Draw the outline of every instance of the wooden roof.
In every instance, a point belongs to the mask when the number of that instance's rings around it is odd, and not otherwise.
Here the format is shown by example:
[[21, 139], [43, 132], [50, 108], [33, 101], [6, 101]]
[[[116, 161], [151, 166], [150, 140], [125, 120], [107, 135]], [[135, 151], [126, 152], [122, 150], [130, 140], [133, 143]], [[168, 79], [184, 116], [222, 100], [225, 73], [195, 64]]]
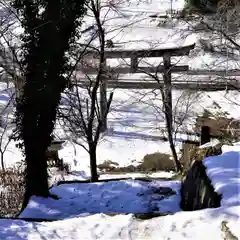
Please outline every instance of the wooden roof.
[[[110, 50], [112, 51], [106, 50], [105, 53], [105, 57], [108, 58], [131, 58], [135, 57], [139, 58], [144, 57], [162, 57], [167, 54], [171, 56], [185, 56], [189, 55], [190, 50], [194, 49], [195, 45], [196, 44], [193, 44], [191, 45], [179, 47], [170, 48], [156, 49], [136, 50]], [[85, 54], [88, 55], [96, 55], [97, 52], [95, 51], [89, 51]]]

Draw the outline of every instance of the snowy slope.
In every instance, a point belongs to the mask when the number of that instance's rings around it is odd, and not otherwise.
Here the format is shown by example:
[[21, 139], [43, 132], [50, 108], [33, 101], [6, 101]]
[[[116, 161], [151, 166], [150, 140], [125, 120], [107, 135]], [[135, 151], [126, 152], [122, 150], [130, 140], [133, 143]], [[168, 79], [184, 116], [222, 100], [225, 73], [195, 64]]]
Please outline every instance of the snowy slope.
[[239, 224], [240, 209], [239, 206], [220, 209], [205, 210], [194, 212], [181, 212], [172, 216], [160, 217], [143, 221], [135, 219], [131, 214], [127, 215], [108, 216], [104, 214], [89, 215], [91, 216], [82, 215], [75, 218], [52, 222], [41, 222], [43, 223], [32, 222], [28, 223], [20, 220], [0, 220], [0, 239], [7, 240], [21, 240], [32, 239], [36, 240], [41, 239], [49, 240], [54, 239], [83, 240], [94, 240], [98, 239], [105, 240], [119, 239], [130, 240], [185, 240], [202, 240], [204, 239], [209, 240], [213, 239], [220, 240], [224, 238], [221, 232], [221, 221], [226, 220], [228, 221], [228, 225], [235, 236], [240, 237]]
[[203, 162], [207, 168], [207, 174], [211, 180], [214, 188], [219, 194], [222, 194], [221, 206], [235, 206], [240, 205], [240, 152], [239, 146], [223, 146], [223, 154], [219, 156], [210, 157], [206, 158]]
[[[91, 184], [87, 183], [63, 184], [52, 188], [51, 193], [56, 195], [61, 198], [59, 200], [36, 198], [38, 197], [33, 197], [29, 203], [27, 208], [21, 213], [20, 217], [50, 219], [61, 219], [75, 217], [83, 213], [105, 213], [109, 214], [124, 213], [140, 213], [159, 212], [163, 213], [168, 212], [174, 213], [180, 210], [179, 206], [180, 198], [179, 192], [180, 186], [180, 181], [161, 181], [145, 182], [133, 180], [129, 180], [125, 181], [117, 181], [101, 183], [93, 183]], [[162, 187], [167, 187], [174, 190], [177, 193], [166, 198], [158, 190]]]
[[[111, 160], [118, 163], [122, 166], [138, 164], [146, 154], [157, 152], [170, 152], [168, 144], [160, 140], [159, 137], [161, 130], [164, 126], [163, 115], [160, 110], [162, 105], [159, 99], [160, 94], [157, 90], [154, 94], [150, 91], [131, 90], [131, 91], [116, 89], [114, 92], [114, 97], [113, 102], [109, 116], [109, 131], [103, 138], [100, 143], [97, 152], [99, 164], [105, 160]], [[132, 0], [130, 1], [116, 1], [118, 10], [109, 9], [109, 5], [103, 8], [102, 16], [105, 16], [104, 26], [107, 34], [106, 39], [112, 39], [116, 45], [116, 49], [141, 49], [169, 47], [179, 45], [184, 45], [196, 42], [201, 35], [197, 35], [187, 30], [188, 24], [171, 20], [168, 27], [158, 27], [158, 22], [148, 16], [155, 14], [162, 14], [171, 8], [171, 1], [173, 10], [181, 10], [184, 6], [184, 0], [176, 0], [172, 1], [168, 0], [148, 0], [144, 1]], [[220, 105], [223, 111], [228, 111], [233, 117], [240, 118], [240, 112], [237, 105], [232, 102], [239, 103], [239, 94], [233, 96], [232, 92], [225, 96], [225, 92], [211, 92], [207, 93], [202, 93], [195, 99], [195, 103], [189, 108], [188, 116], [182, 128], [186, 130], [191, 129], [195, 117], [205, 108], [215, 111], [220, 109], [212, 104], [215, 102]], [[63, 150], [60, 151], [60, 155], [65, 161], [70, 163], [73, 170], [85, 172], [85, 175], [89, 175], [89, 158], [87, 153], [80, 147], [67, 142]], [[226, 68], [231, 66], [231, 64], [218, 57], [214, 57], [197, 50], [197, 55], [193, 54], [188, 58], [182, 58], [179, 64], [185, 63], [189, 64], [191, 68], [209, 68], [213, 64], [221, 65]], [[11, 142], [4, 156], [7, 167], [22, 159], [22, 153], [15, 147], [15, 143]], [[10, 98], [9, 94], [5, 92], [1, 92], [0, 97], [0, 106], [4, 106]], [[93, 24], [93, 18], [86, 16], [82, 28], [85, 29]], [[180, 108], [185, 104], [181, 100], [177, 107], [178, 111], [177, 115], [181, 115], [185, 110]], [[181, 94], [180, 91], [173, 91], [175, 104]], [[91, 34], [91, 32], [85, 32], [81, 40], [86, 42]], [[177, 141], [191, 137], [183, 134], [177, 134]], [[20, 33], [21, 29], [19, 28], [16, 32]], [[107, 1], [100, 1], [105, 4]], [[0, 88], [3, 89], [2, 82]], [[181, 144], [177, 144], [178, 149]], [[93, 44], [97, 45], [96, 40]], [[159, 59], [155, 60], [159, 63]]]
[[[191, 212], [182, 212], [176, 208], [176, 204], [177, 196], [172, 196], [166, 199], [162, 200], [155, 198], [155, 205], [158, 201], [158, 206], [161, 212], [161, 206], [166, 211], [177, 212], [173, 215], [164, 216], [142, 221], [136, 218], [132, 214], [111, 216], [103, 214], [103, 212], [113, 213], [113, 209], [117, 210], [122, 209], [124, 213], [140, 212], [149, 209], [149, 203], [154, 201], [149, 201], [149, 195], [141, 195], [145, 192], [149, 192], [149, 186], [153, 187], [168, 186], [178, 191], [179, 184], [169, 181], [164, 182], [158, 181], [150, 183], [145, 183], [137, 181], [126, 181], [92, 184], [82, 184], [62, 185], [52, 188], [52, 193], [57, 194], [63, 198], [59, 200], [52, 200], [33, 197], [28, 206], [21, 215], [21, 217], [29, 217], [60, 218], [65, 217], [65, 220], [50, 222], [35, 223], [33, 222], [29, 223], [19, 220], [0, 220], [0, 239], [100, 239], [108, 240], [113, 239], [158, 239], [162, 240], [167, 239], [171, 240], [184, 239], [194, 239], [198, 240], [215, 238], [217, 240], [223, 239], [222, 225], [222, 221], [227, 221], [227, 225], [236, 237], [240, 237], [240, 216], [239, 193], [239, 158], [240, 152], [239, 143], [235, 146], [223, 146], [224, 153], [220, 156], [205, 158], [204, 163], [207, 168], [207, 173], [217, 191], [223, 194], [222, 207], [214, 209], [207, 209]], [[98, 212], [98, 214], [90, 215], [86, 214], [89, 212]], [[108, 208], [106, 202], [110, 200]], [[79, 214], [84, 211], [85, 214]]]
[[[179, 0], [174, 1], [166, 0], [162, 0], [158, 1], [154, 0], [150, 1], [144, 1], [132, 0], [130, 1], [115, 1], [116, 6], [115, 8], [106, 3], [108, 1], [102, 1], [102, 7], [101, 17], [104, 22], [103, 26], [104, 26], [106, 36], [106, 40], [111, 39], [114, 44], [113, 50], [129, 49], [133, 50], [142, 49], [152, 49], [167, 48], [192, 44], [196, 42], [196, 47], [191, 53], [189, 57], [183, 57], [174, 59], [180, 64], [188, 64], [191, 69], [214, 69], [219, 68], [226, 70], [239, 68], [238, 57], [233, 58], [219, 54], [214, 54], [203, 51], [201, 44], [199, 43], [199, 39], [210, 40], [216, 45], [224, 43], [222, 39], [220, 40], [214, 33], [196, 32], [193, 27], [199, 23], [199, 21], [184, 21], [170, 18], [170, 14], [166, 24], [159, 24], [160, 18], [154, 19], [150, 15], [166, 15], [166, 11], [170, 11], [172, 5], [172, 10], [180, 10], [184, 8], [185, 0]], [[94, 24], [94, 17], [87, 16], [82, 27], [83, 31]], [[80, 42], [85, 43], [91, 38], [93, 31], [85, 31]], [[156, 59], [152, 60], [148, 59], [148, 63], [154, 62], [157, 64], [161, 63], [162, 59]], [[110, 65], [115, 65], [121, 62], [118, 60], [109, 60]], [[98, 40], [96, 40], [91, 42], [92, 45], [97, 46], [99, 45]], [[93, 15], [90, 11], [88, 15]]]
[[[171, 240], [187, 239], [192, 240], [213, 239], [222, 240], [221, 221], [226, 220], [232, 232], [240, 239], [239, 220], [240, 215], [239, 198], [239, 146], [224, 147], [224, 155], [208, 158], [203, 161], [207, 168], [207, 173], [217, 191], [223, 194], [222, 207], [217, 209], [210, 209], [192, 212], [181, 212], [178, 206], [179, 198], [178, 194], [162, 200], [159, 199], [160, 195], [149, 194], [149, 186], [170, 186], [178, 193], [179, 183], [166, 181], [162, 182], [158, 181], [150, 184], [133, 181], [125, 181], [105, 183], [70, 185], [62, 185], [53, 188], [52, 192], [61, 196], [59, 201], [33, 197], [22, 215], [26, 217], [65, 218], [59, 221], [38, 223], [19, 220], [0, 219], [0, 239], [18, 240], [31, 239], [84, 239], [101, 239], [105, 240], [116, 239], [137, 239], [141, 240], [150, 239], [162, 240], [167, 239]], [[114, 100], [109, 119], [110, 132], [104, 137], [99, 145], [98, 152], [99, 163], [109, 159], [117, 162], [121, 165], [129, 165], [142, 159], [145, 154], [158, 151], [165, 152], [169, 151], [168, 145], [153, 137], [159, 135], [159, 128], [163, 126], [163, 121], [156, 108], [148, 105], [153, 101], [151, 93], [146, 95], [143, 91], [131, 91], [115, 90]], [[150, 20], [149, 15], [165, 11], [170, 8], [170, 1], [154, 1], [131, 1], [130, 6], [127, 0], [121, 7], [125, 17], [116, 19], [115, 13], [109, 12], [109, 18], [115, 18], [106, 22], [107, 31], [113, 27], [119, 29], [107, 34], [107, 39], [112, 38], [119, 49], [153, 48], [166, 47], [194, 43], [200, 36], [187, 32], [183, 33], [187, 26], [179, 22], [170, 22], [170, 28], [155, 27], [158, 23]], [[191, 113], [186, 122], [187, 127], [192, 123], [194, 117], [206, 107], [214, 111], [219, 110], [213, 103], [218, 103], [224, 111], [228, 111], [234, 117], [240, 117], [239, 106], [232, 102], [240, 103], [239, 94], [234, 96], [232, 92], [225, 96], [225, 92], [202, 93], [197, 101], [191, 108]], [[89, 169], [89, 162], [87, 154], [82, 148], [76, 146], [76, 153], [72, 144], [69, 141], [60, 154], [65, 161], [71, 163], [72, 169], [82, 173], [82, 175], [87, 177]], [[197, 56], [192, 56], [181, 60], [185, 63], [189, 63], [192, 68], [208, 68], [214, 65], [232, 67], [236, 66], [238, 62], [228, 62], [200, 51]], [[173, 215], [165, 216], [143, 221], [136, 219], [132, 213], [156, 210], [156, 206], [161, 211], [178, 212]], [[11, 142], [4, 157], [6, 164], [10, 166], [21, 159], [21, 154]], [[0, 105], [3, 109], [9, 99], [9, 93], [1, 92]], [[180, 10], [183, 6], [184, 0], [173, 1], [173, 7]], [[111, 212], [131, 213], [126, 215], [109, 216], [102, 213], [113, 213]], [[157, 100], [154, 104], [161, 108], [161, 103]], [[132, 23], [122, 30], [123, 25]], [[86, 19], [86, 26], [92, 22]], [[173, 95], [178, 96], [177, 90]], [[88, 212], [97, 214], [89, 215]], [[89, 36], [84, 36], [86, 40]]]
[[[160, 95], [157, 91], [154, 93], [150, 91], [131, 91], [116, 89], [114, 95], [112, 106], [108, 119], [108, 125], [109, 129], [107, 134], [102, 138], [97, 149], [98, 163], [108, 160], [116, 162], [121, 166], [134, 165], [138, 164], [146, 154], [157, 152], [169, 153], [170, 149], [167, 142], [162, 141], [158, 136], [163, 136], [161, 129], [165, 127], [163, 116], [161, 110], [162, 104], [160, 99]], [[219, 92], [197, 93], [186, 99], [190, 99], [191, 104], [188, 109], [187, 113], [187, 117], [183, 123], [182, 129], [191, 131], [196, 116], [202, 112], [206, 108], [213, 112], [216, 111], [229, 112], [231, 117], [240, 118], [239, 106], [237, 104], [240, 100], [238, 92], [229, 91], [229, 93]], [[79, 146], [67, 141], [63, 149], [59, 153], [60, 157], [66, 162], [70, 163], [72, 170], [81, 172], [85, 175], [89, 176], [89, 158], [87, 152]], [[6, 166], [11, 166], [23, 158], [21, 152], [16, 147], [14, 142], [12, 141], [7, 148], [4, 158]], [[182, 97], [183, 91], [173, 91], [174, 101], [174, 106], [178, 111], [176, 116], [181, 116], [181, 113], [187, 112], [184, 104], [184, 97]], [[1, 109], [4, 109], [11, 96], [8, 91], [4, 90], [7, 87], [2, 83], [0, 95], [0, 103]], [[181, 139], [196, 139], [196, 137], [177, 134], [178, 147], [181, 147]], [[65, 135], [58, 128], [56, 132], [61, 132], [60, 136], [65, 139]], [[8, 111], [13, 111], [13, 105]]]

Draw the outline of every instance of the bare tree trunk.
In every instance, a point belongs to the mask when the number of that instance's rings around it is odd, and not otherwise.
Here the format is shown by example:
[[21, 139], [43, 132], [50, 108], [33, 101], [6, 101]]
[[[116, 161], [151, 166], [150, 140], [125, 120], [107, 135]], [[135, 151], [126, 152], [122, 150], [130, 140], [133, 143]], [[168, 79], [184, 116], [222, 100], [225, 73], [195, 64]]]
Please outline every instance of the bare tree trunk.
[[1, 163], [2, 171], [5, 172], [4, 159], [4, 155], [1, 151]]
[[173, 125], [172, 106], [172, 92], [171, 73], [171, 67], [170, 56], [167, 55], [163, 57], [164, 63], [164, 73], [163, 75], [164, 85], [162, 93], [164, 110], [166, 122], [167, 131], [168, 135], [168, 139], [172, 153], [176, 171], [178, 172], [182, 172], [182, 167], [178, 159], [173, 139]]
[[166, 122], [168, 135], [168, 139], [170, 146], [171, 151], [173, 156], [173, 158], [175, 165], [176, 172], [182, 172], [182, 166], [178, 159], [174, 143], [172, 133], [173, 132], [170, 127], [171, 125], [170, 120], [169, 122], [168, 118], [166, 113], [165, 116], [167, 121]]
[[96, 147], [95, 145], [91, 146], [93, 145], [90, 146], [89, 144], [89, 148], [90, 162], [91, 178], [91, 182], [95, 182], [98, 181], [97, 165], [96, 151]]
[[101, 129], [100, 130], [101, 132], [105, 132], [107, 129], [107, 119], [106, 115], [107, 109], [107, 82], [106, 76], [102, 76], [101, 82], [100, 85], [100, 116], [102, 123]]

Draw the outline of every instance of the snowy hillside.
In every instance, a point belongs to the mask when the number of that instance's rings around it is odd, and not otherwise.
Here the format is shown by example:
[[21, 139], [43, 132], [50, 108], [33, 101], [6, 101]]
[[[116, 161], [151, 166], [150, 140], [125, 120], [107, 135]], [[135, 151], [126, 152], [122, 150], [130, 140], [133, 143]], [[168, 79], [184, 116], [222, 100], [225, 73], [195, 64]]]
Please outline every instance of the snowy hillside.
[[[143, 158], [147, 154], [156, 152], [169, 153], [170, 151], [168, 143], [161, 140], [162, 132], [161, 130], [165, 128], [164, 118], [161, 109], [162, 104], [160, 99], [159, 92], [152, 93], [152, 91], [128, 90], [115, 89], [112, 106], [108, 119], [108, 132], [104, 135], [99, 144], [98, 150], [98, 164], [106, 160], [111, 160], [118, 163], [120, 166], [137, 165]], [[183, 103], [187, 100], [182, 96], [182, 91], [173, 91], [174, 97], [175, 107], [178, 111], [177, 115], [180, 116], [181, 112], [187, 112], [187, 117], [180, 129], [191, 131], [193, 125], [198, 114], [204, 110], [204, 108], [208, 109], [212, 112], [217, 111], [227, 111], [230, 115], [230, 117], [239, 118], [240, 116], [238, 104], [233, 104], [233, 101], [237, 103], [240, 99], [238, 92], [230, 91], [229, 93], [223, 92], [207, 92], [195, 93], [189, 96], [191, 105], [187, 110]], [[59, 151], [59, 155], [66, 162], [70, 163], [72, 170], [77, 171], [82, 171], [89, 176], [89, 157], [86, 151], [81, 147], [67, 140], [63, 149]], [[4, 161], [6, 166], [10, 166], [18, 161], [22, 160], [22, 154], [15, 146], [13, 140], [8, 146], [4, 156]], [[1, 109], [8, 104], [11, 97], [10, 91], [5, 91], [5, 85], [2, 84], [0, 93]], [[179, 133], [176, 137], [176, 143], [180, 148], [182, 139], [197, 139], [197, 136], [186, 136], [186, 134]], [[55, 132], [64, 139], [66, 136], [58, 127]], [[8, 111], [12, 111], [14, 107], [8, 107]]]
[[[140, 173], [132, 173], [115, 175], [107, 174], [101, 174], [99, 183], [79, 182], [56, 184], [51, 187], [50, 192], [59, 199], [32, 197], [27, 206], [17, 219], [0, 219], [0, 239], [15, 240], [53, 240], [58, 239], [93, 240], [97, 239], [108, 240], [117, 240], [121, 239], [132, 240], [183, 240], [224, 239], [223, 223], [226, 221], [227, 226], [236, 237], [240, 238], [240, 143], [233, 146], [222, 146], [223, 154], [203, 159], [207, 174], [215, 190], [222, 195], [220, 208], [185, 212], [181, 210], [179, 205], [181, 181], [172, 179], [174, 172]], [[184, 0], [134, 0], [118, 1], [116, 9], [105, 0], [100, 2], [106, 5], [102, 10], [101, 16], [106, 33], [106, 40], [112, 39], [115, 50], [126, 49], [149, 49], [166, 48], [196, 43], [196, 48], [191, 52], [191, 56], [173, 60], [181, 64], [188, 64], [191, 69], [205, 69], [220, 68], [226, 70], [233, 68], [239, 68], [237, 61], [204, 52], [199, 46], [199, 38], [210, 38], [212, 34], [194, 33], [190, 27], [198, 23], [193, 21], [187, 23], [180, 20], [169, 18], [166, 24], [159, 23], [159, 19], [149, 16], [163, 14], [171, 8], [180, 11], [184, 6]], [[169, 143], [163, 141], [165, 125], [160, 94], [159, 90], [137, 90], [107, 89], [114, 92], [113, 99], [108, 119], [108, 130], [102, 137], [97, 149], [97, 165], [109, 159], [121, 166], [138, 165], [143, 159], [145, 155], [157, 152], [170, 153]], [[173, 95], [174, 116], [177, 120], [184, 116], [184, 122], [179, 127], [174, 140], [178, 151], [183, 140], [188, 139], [195, 140], [199, 138], [198, 134], [186, 135], [186, 131], [192, 132], [196, 117], [206, 109], [212, 112], [227, 112], [230, 117], [240, 119], [239, 103], [240, 95], [238, 91], [205, 92], [194, 92], [174, 90]], [[2, 130], [1, 147], [6, 148], [3, 158], [5, 167], [11, 167], [23, 159], [22, 154], [13, 141], [8, 142], [8, 138], [15, 125], [11, 123], [15, 108], [12, 100], [14, 88], [11, 84], [0, 83], [0, 109]], [[61, 139], [67, 140], [58, 154], [65, 163], [69, 163], [71, 170], [70, 174], [64, 176], [65, 180], [84, 180], [89, 179], [90, 173], [89, 155], [82, 147], [72, 142], [70, 137], [66, 135], [62, 126], [57, 121], [54, 134]], [[92, 17], [88, 15], [84, 18], [82, 43], [88, 42], [94, 30], [94, 22]], [[16, 28], [13, 33], [20, 35], [22, 28]], [[120, 61], [109, 61], [109, 65], [118, 65]], [[55, 183], [59, 176], [51, 168], [52, 176], [56, 177]], [[148, 60], [152, 64], [159, 63], [160, 59]], [[113, 180], [110, 178], [127, 178], [132, 178], [128, 180]], [[142, 214], [151, 218], [142, 220]], [[98, 41], [93, 41], [91, 45], [96, 46]], [[66, 100], [63, 95], [61, 107]], [[4, 9], [1, 4], [0, 9], [4, 14]], [[135, 179], [138, 177], [145, 177], [145, 179]]]
[[[161, 110], [162, 106], [159, 91], [127, 90], [115, 89], [113, 101], [108, 120], [108, 131], [101, 141], [98, 148], [98, 162], [100, 163], [106, 160], [111, 160], [120, 164], [120, 166], [135, 165], [147, 154], [159, 151], [165, 153], [169, 152], [169, 145], [161, 140], [162, 130], [165, 126]], [[103, 6], [102, 11], [102, 18], [104, 18], [104, 26], [106, 33], [106, 39], [111, 39], [116, 46], [112, 49], [150, 49], [176, 46], [180, 46], [197, 42], [202, 35], [188, 30], [190, 24], [174, 19], [168, 19], [170, 25], [164, 26], [158, 26], [159, 20], [151, 18], [150, 15], [157, 15], [165, 13], [172, 7], [173, 10], [181, 10], [184, 6], [184, 0], [138, 1], [133, 0], [131, 1], [117, 1], [116, 5], [117, 10], [106, 1], [101, 1]], [[175, 109], [177, 110], [176, 117], [182, 116], [187, 111], [187, 116], [180, 129], [191, 131], [196, 115], [199, 114], [206, 108], [212, 111], [227, 111], [231, 117], [239, 118], [240, 116], [238, 108], [239, 96], [237, 92], [205, 92], [190, 94], [184, 99], [182, 91], [173, 91]], [[212, 56], [197, 47], [189, 57], [180, 59], [179, 64], [189, 64], [190, 68], [209, 68], [214, 66], [228, 68], [236, 68], [230, 62], [216, 56]], [[89, 165], [87, 153], [80, 147], [67, 141], [64, 148], [60, 152], [60, 157], [71, 164], [73, 170], [83, 171], [89, 175]], [[6, 166], [10, 166], [14, 163], [22, 159], [22, 155], [11, 141], [4, 156]], [[9, 93], [5, 91], [6, 85], [1, 83], [0, 103], [1, 109], [4, 109], [11, 97]], [[176, 138], [176, 143], [178, 150], [181, 144], [182, 139], [196, 139], [196, 136], [185, 136], [187, 134], [177, 133]], [[90, 16], [85, 16], [82, 28], [83, 30], [91, 27], [95, 20]], [[92, 34], [92, 30], [84, 31], [81, 41], [86, 43]], [[66, 138], [61, 129], [57, 126], [56, 133], [62, 138]], [[186, 98], [190, 100], [191, 104], [186, 111]], [[19, 34], [22, 30], [19, 28], [14, 31]], [[97, 41], [93, 41], [93, 45], [97, 45]], [[9, 111], [14, 110], [10, 106]], [[153, 60], [159, 62], [159, 59]], [[233, 64], [237, 64], [236, 60]]]

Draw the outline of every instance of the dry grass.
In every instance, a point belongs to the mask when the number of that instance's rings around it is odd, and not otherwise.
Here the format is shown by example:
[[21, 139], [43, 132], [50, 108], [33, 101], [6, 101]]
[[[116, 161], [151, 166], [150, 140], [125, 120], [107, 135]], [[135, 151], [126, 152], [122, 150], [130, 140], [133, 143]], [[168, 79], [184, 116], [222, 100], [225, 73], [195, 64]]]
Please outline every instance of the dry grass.
[[205, 158], [211, 156], [216, 156], [221, 154], [222, 152], [221, 147], [214, 148], [216, 147], [204, 148], [202, 149], [197, 146], [193, 145], [189, 150], [189, 159], [191, 160], [186, 163], [183, 158], [183, 154], [180, 158], [180, 162], [183, 164], [184, 168], [183, 175], [187, 175], [186, 174], [191, 167], [194, 161], [201, 161]]
[[145, 155], [141, 163], [136, 166], [132, 165], [127, 166], [123, 167], [118, 166], [118, 163], [108, 160], [104, 161], [103, 163], [98, 165], [99, 170], [104, 171], [102, 172], [121, 173], [130, 173], [139, 172], [146, 173], [160, 171], [169, 171], [174, 170], [174, 164], [169, 154], [159, 153], [161, 152], [156, 152], [154, 153]]
[[138, 167], [144, 171], [148, 172], [161, 171], [174, 171], [174, 163], [169, 154], [168, 154], [157, 152], [154, 153], [145, 155], [143, 159], [143, 161]]
[[13, 167], [15, 168], [10, 168], [4, 171], [0, 171], [0, 179], [1, 183], [0, 190], [0, 217], [13, 217], [17, 215], [19, 213], [23, 199], [24, 194], [25, 190], [24, 185], [24, 172], [18, 167]]

